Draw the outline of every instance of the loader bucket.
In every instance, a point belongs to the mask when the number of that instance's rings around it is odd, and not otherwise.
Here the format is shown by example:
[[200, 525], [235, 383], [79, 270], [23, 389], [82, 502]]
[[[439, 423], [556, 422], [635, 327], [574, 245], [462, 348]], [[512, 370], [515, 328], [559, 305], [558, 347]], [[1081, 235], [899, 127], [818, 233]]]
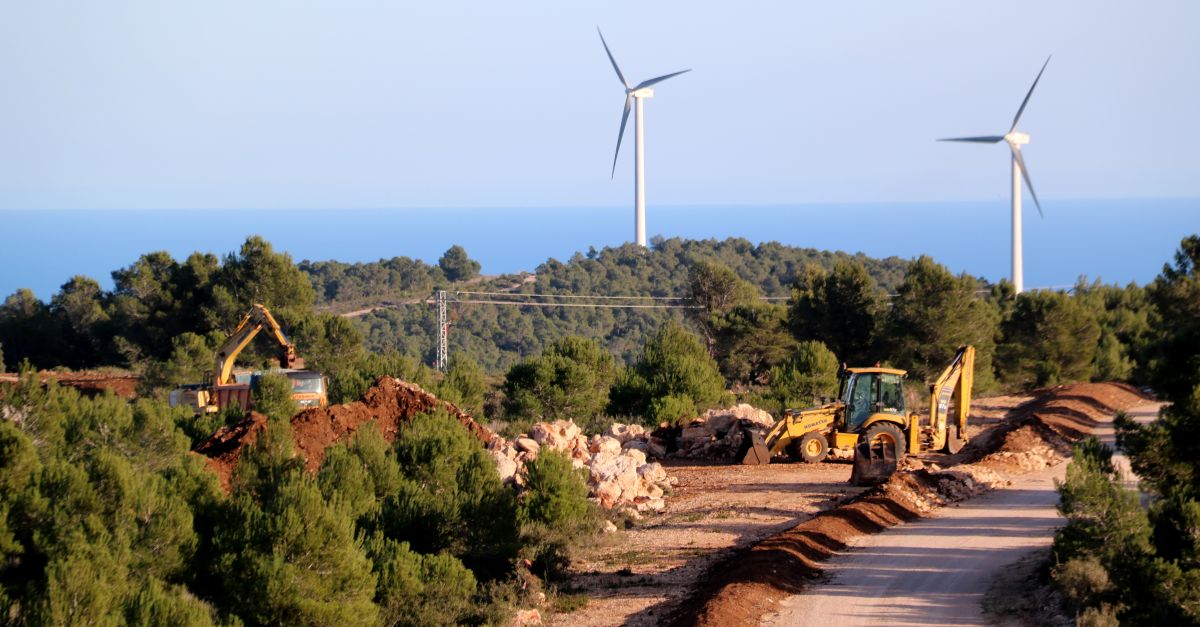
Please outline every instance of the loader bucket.
[[761, 434], [757, 430], [749, 428], [743, 428], [744, 435], [741, 446], [736, 457], [740, 459], [740, 463], [744, 465], [750, 465], [769, 464], [771, 456], [768, 448]]
[[850, 483], [857, 486], [877, 484], [887, 480], [897, 469], [897, 463], [894, 446], [890, 446], [877, 440], [873, 446], [868, 442], [862, 441], [855, 448], [855, 455]]

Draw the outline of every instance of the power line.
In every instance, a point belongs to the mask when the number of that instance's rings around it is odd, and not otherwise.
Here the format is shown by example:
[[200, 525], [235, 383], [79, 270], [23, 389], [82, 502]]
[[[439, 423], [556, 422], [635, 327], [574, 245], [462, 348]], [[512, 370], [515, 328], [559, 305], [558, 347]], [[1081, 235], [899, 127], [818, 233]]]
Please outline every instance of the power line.
[[479, 304], [512, 305], [523, 307], [595, 307], [626, 309], [699, 309], [703, 307], [697, 305], [647, 304], [619, 304], [597, 303], [564, 303], [530, 302], [473, 299], [472, 299], [455, 299], [450, 302], [468, 304]]
[[493, 292], [471, 291], [456, 291], [451, 293], [455, 295], [461, 294], [466, 295], [495, 296], [529, 298], [562, 299], [593, 299], [616, 300], [690, 300], [686, 297], [644, 296], [585, 295], [558, 294], [523, 293], [515, 292]]

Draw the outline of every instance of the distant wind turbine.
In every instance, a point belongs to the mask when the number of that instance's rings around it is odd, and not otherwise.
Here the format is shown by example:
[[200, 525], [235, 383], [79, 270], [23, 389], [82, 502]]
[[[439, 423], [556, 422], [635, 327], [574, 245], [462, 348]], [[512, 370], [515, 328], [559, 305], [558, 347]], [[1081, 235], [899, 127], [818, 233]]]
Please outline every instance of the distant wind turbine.
[[1022, 195], [1021, 182], [1022, 177], [1034, 200], [1040, 216], [1044, 217], [1021, 153], [1020, 146], [1030, 143], [1030, 136], [1017, 130], [1017, 126], [1033, 92], [1049, 61], [1048, 56], [1015, 116], [1009, 131], [1004, 136], [986, 136], [939, 139], [938, 141], [948, 141], [982, 143], [992, 143], [1007, 142], [1011, 150], [1012, 156], [1012, 279], [1016, 295], [1023, 292], [1022, 231], [1021, 220], [1021, 199]]
[[619, 68], [601, 33], [597, 27], [606, 53], [615, 71], [625, 90], [625, 101], [617, 143], [610, 177], [615, 177], [615, 169], [623, 135], [630, 112], [632, 102], [636, 101], [635, 126], [635, 241], [641, 247], [646, 247], [645, 222], [644, 158], [643, 100], [653, 97], [654, 91], [650, 87], [673, 77], [690, 71], [690, 69], [675, 72], [647, 80], [631, 87]]

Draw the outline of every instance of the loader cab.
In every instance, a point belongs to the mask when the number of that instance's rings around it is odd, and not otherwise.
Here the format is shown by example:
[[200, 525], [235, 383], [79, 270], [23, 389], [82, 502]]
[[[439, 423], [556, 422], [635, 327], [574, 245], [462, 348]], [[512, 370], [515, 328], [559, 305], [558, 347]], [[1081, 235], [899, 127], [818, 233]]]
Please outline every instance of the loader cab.
[[906, 415], [903, 381], [906, 371], [886, 368], [847, 368], [843, 372], [839, 397], [846, 406], [843, 429], [846, 433], [859, 431], [872, 415], [885, 414], [898, 416], [903, 420]]

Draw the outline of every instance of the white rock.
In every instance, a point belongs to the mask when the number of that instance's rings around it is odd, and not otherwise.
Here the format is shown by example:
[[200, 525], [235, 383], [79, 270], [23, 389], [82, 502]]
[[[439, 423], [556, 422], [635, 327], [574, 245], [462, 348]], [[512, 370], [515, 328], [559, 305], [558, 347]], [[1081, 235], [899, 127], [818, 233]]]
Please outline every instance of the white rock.
[[496, 464], [497, 470], [502, 480], [506, 483], [513, 481], [518, 470], [517, 463], [502, 451], [493, 450], [489, 452]]
[[637, 470], [639, 476], [652, 483], [661, 483], [670, 480], [675, 481], [675, 478], [669, 478], [665, 470], [662, 465], [656, 462], [651, 462], [640, 466]]
[[619, 530], [616, 525], [610, 521], [606, 520], [603, 527], [603, 533], [615, 533]]
[[540, 445], [533, 439], [526, 437], [519, 437], [514, 440], [514, 446], [520, 451], [536, 456], [540, 449]]
[[621, 442], [615, 438], [606, 436], [601, 438], [598, 442], [594, 443], [591, 448], [594, 453], [598, 454], [607, 453], [618, 454], [621, 450]]

